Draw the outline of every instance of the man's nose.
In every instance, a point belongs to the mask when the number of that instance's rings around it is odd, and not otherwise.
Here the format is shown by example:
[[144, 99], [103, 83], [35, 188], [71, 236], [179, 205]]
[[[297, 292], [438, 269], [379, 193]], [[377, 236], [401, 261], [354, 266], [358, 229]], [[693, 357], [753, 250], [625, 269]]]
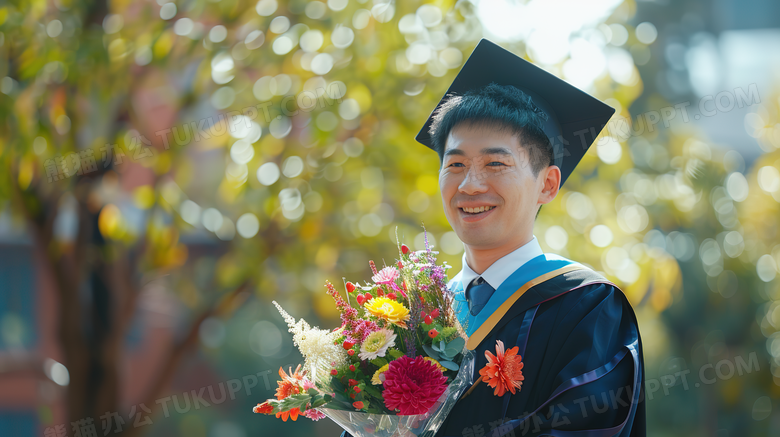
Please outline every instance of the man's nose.
[[465, 177], [458, 188], [459, 192], [471, 195], [487, 192], [487, 184], [485, 183], [486, 175], [483, 169], [482, 170], [479, 165], [472, 164], [467, 166]]

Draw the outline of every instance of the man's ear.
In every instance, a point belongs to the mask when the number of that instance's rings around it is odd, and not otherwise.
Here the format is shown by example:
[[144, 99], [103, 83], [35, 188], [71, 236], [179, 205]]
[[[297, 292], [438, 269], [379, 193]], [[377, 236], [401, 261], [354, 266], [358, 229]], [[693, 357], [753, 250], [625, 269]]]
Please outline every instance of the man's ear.
[[556, 196], [560, 188], [561, 174], [560, 167], [553, 165], [551, 165], [541, 171], [539, 177], [542, 178], [542, 183], [541, 190], [539, 194], [538, 203], [541, 204], [546, 204], [552, 201]]

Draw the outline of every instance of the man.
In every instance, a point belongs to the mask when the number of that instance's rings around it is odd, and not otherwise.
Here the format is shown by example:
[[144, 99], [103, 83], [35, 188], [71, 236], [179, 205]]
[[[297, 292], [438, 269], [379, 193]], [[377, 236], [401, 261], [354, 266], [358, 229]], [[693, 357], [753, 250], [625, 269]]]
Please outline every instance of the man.
[[[543, 253], [533, 233], [534, 220], [542, 205], [551, 201], [615, 110], [483, 38], [419, 134], [416, 140], [438, 152], [441, 160], [439, 183], [446, 217], [465, 246], [462, 269], [448, 285], [455, 295], [454, 310], [468, 337], [467, 348], [476, 353], [472, 387], [461, 396], [439, 430], [436, 437], [549, 435], [558, 436], [645, 436], [644, 375], [641, 341], [634, 312], [620, 289], [592, 270], [559, 256]], [[479, 372], [488, 362], [486, 351], [496, 355], [499, 340], [507, 351], [516, 346], [522, 361], [523, 382], [513, 395], [509, 390], [500, 397]]]
[[[469, 337], [467, 347], [477, 352], [472, 387], [457, 402], [436, 436], [525, 435], [586, 436], [645, 436], [645, 415], [643, 393], [644, 370], [640, 336], [634, 312], [621, 290], [600, 275], [579, 264], [556, 255], [544, 254], [533, 234], [534, 219], [542, 205], [550, 202], [615, 110], [488, 41], [482, 40], [416, 139], [439, 153], [441, 164], [439, 183], [446, 217], [465, 246], [462, 270], [449, 284], [456, 297], [455, 310]], [[519, 390], [499, 397], [478, 372], [489, 362], [485, 352], [496, 354], [498, 340], [508, 349], [518, 346], [524, 380]]]

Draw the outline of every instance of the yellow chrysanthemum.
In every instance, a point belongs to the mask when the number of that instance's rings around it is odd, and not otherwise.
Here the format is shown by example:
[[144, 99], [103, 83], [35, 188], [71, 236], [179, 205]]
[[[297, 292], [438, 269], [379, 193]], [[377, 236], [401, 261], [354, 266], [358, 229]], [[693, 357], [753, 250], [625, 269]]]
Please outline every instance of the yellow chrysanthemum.
[[438, 369], [443, 372], [447, 369], [441, 365], [440, 365], [438, 361], [430, 357], [424, 357], [424, 360], [429, 361], [435, 364]]
[[394, 325], [398, 326], [402, 328], [407, 328], [406, 321], [409, 320], [409, 310], [401, 304], [393, 300], [383, 297], [378, 297], [370, 300], [364, 304], [364, 308], [373, 315], [389, 322]]
[[384, 381], [380, 376], [389, 369], [389, 364], [386, 364], [376, 371], [372, 377], [371, 381], [373, 385], [382, 385]]

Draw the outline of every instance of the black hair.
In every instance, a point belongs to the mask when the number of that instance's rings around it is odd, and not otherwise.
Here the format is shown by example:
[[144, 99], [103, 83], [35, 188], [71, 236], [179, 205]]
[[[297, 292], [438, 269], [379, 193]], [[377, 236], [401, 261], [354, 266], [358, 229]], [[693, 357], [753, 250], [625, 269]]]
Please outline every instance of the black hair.
[[447, 139], [452, 129], [461, 124], [467, 124], [476, 128], [488, 128], [503, 131], [507, 130], [516, 135], [521, 145], [527, 151], [533, 174], [537, 176], [542, 169], [554, 164], [554, 157], [552, 144], [542, 128], [547, 115], [534, 104], [530, 96], [516, 87], [492, 83], [479, 89], [466, 92], [461, 96], [452, 95], [441, 105], [434, 115], [430, 130], [434, 150], [436, 150], [442, 163]]

